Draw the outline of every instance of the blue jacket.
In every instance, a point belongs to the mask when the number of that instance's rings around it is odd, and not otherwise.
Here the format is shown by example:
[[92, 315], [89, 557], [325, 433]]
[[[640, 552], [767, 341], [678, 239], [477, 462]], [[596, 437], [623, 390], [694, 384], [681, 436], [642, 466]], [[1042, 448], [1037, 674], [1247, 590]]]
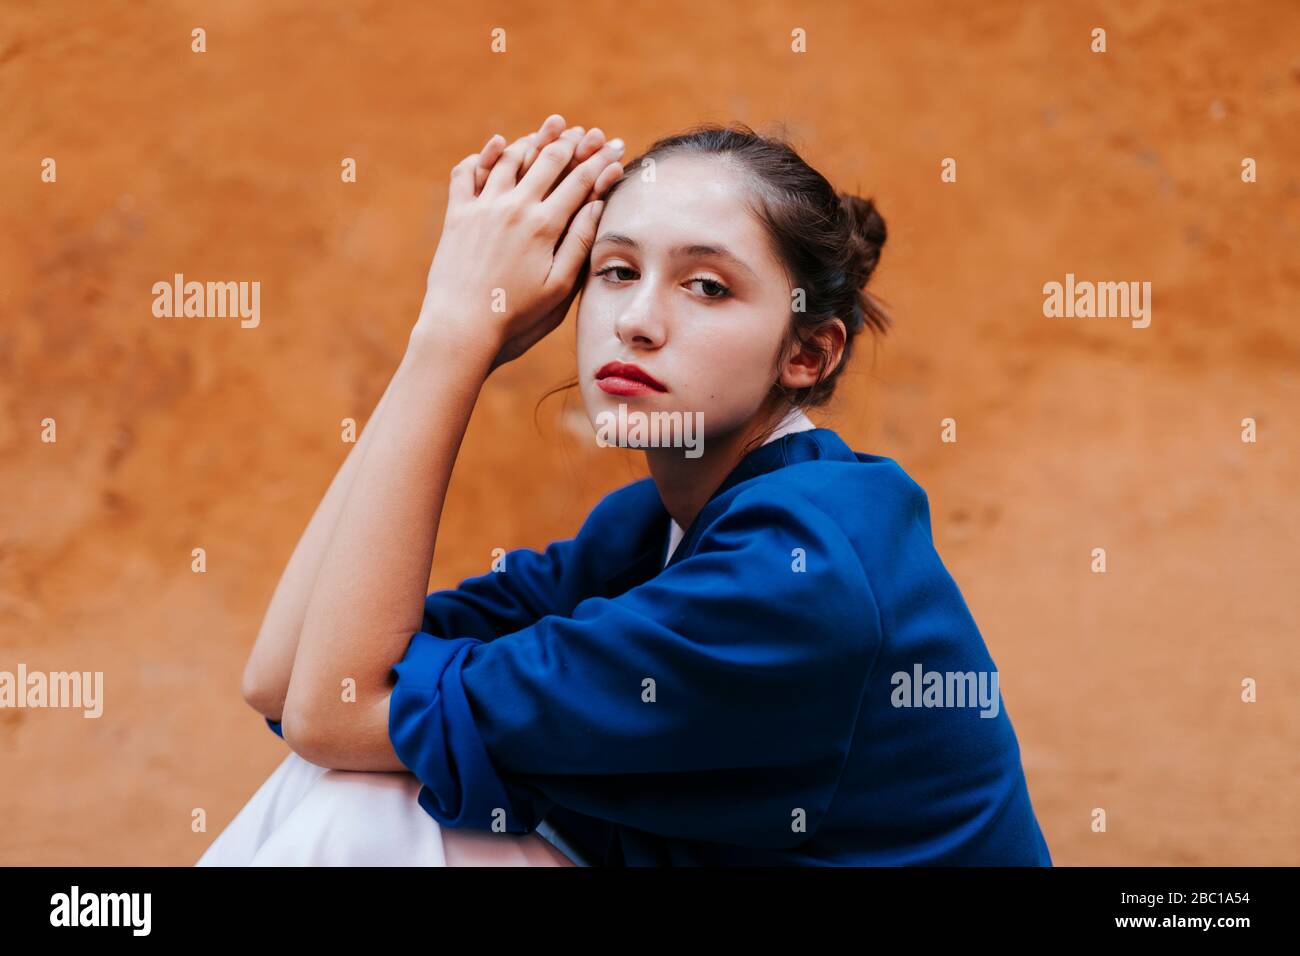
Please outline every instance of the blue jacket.
[[423, 623], [395, 668], [388, 732], [398, 757], [422, 782], [419, 803], [440, 824], [527, 833], [543, 819], [599, 865], [1052, 865], [1031, 804], [1016, 736], [998, 689], [994, 664], [963, 598], [933, 546], [927, 495], [893, 459], [852, 451], [833, 430], [818, 428], [787, 435], [749, 453], [718, 488], [664, 566], [669, 516], [650, 477], [607, 494], [572, 539], [506, 553], [504, 567], [427, 596]]

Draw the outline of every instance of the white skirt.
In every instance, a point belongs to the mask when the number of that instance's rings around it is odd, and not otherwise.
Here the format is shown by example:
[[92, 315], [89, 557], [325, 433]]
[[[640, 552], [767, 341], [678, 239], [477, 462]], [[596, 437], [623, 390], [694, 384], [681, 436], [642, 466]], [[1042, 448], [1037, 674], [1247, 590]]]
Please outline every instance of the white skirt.
[[197, 861], [196, 866], [569, 866], [585, 864], [575, 852], [572, 861], [548, 839], [573, 852], [548, 826], [525, 835], [456, 828], [444, 828], [417, 803], [421, 782], [410, 772], [352, 772], [321, 768], [291, 752]]

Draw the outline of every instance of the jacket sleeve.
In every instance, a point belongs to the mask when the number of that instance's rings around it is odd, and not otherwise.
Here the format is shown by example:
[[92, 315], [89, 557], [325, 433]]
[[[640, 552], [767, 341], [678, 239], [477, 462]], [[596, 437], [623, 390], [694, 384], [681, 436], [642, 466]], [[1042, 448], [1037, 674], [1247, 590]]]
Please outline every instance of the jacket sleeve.
[[806, 841], [827, 811], [849, 750], [865, 680], [880, 643], [879, 615], [861, 560], [835, 521], [808, 503], [787, 503], [760, 487], [740, 494], [702, 534], [696, 552], [615, 598], [592, 597], [578, 603], [570, 616], [550, 615], [488, 644], [471, 636], [415, 634], [395, 670], [388, 729], [398, 757], [424, 784], [423, 806], [444, 825], [489, 828], [499, 819], [509, 832], [529, 832], [554, 804], [661, 836], [779, 848]]
[[[504, 554], [502, 569], [466, 579], [455, 588], [433, 591], [425, 600], [421, 633], [427, 637], [468, 636], [487, 643], [504, 634], [525, 628], [546, 614], [556, 612], [565, 605], [562, 583], [575, 542], [571, 539], [551, 543], [543, 552], [524, 548], [515, 549]], [[267, 726], [283, 739], [281, 723], [266, 717]]]
[[422, 631], [437, 637], [472, 637], [487, 643], [504, 634], [523, 629], [547, 614], [559, 612], [564, 606], [564, 580], [575, 545], [575, 540], [554, 541], [542, 552], [525, 548], [512, 549], [502, 557], [502, 569], [465, 579], [455, 588], [434, 591], [427, 596], [424, 607]]

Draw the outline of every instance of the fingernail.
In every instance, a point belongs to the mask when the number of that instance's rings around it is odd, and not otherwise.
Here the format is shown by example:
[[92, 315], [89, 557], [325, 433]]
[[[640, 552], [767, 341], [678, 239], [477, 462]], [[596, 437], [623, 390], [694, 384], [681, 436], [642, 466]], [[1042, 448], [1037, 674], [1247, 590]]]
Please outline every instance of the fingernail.
[[624, 141], [620, 138], [616, 138], [607, 142], [607, 147], [611, 149], [617, 154], [621, 154], [624, 150]]

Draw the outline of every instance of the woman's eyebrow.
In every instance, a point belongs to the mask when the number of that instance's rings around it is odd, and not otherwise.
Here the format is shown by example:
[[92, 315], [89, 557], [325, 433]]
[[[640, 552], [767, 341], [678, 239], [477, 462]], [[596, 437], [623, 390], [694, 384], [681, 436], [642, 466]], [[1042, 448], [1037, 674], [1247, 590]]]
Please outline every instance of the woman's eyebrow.
[[[669, 250], [670, 257], [713, 257], [726, 259], [741, 268], [756, 280], [757, 276], [745, 262], [724, 246], [699, 243], [693, 243], [676, 246]], [[641, 245], [634, 239], [626, 235], [611, 232], [603, 234], [594, 241], [593, 248], [601, 242], [609, 242], [639, 250]]]

